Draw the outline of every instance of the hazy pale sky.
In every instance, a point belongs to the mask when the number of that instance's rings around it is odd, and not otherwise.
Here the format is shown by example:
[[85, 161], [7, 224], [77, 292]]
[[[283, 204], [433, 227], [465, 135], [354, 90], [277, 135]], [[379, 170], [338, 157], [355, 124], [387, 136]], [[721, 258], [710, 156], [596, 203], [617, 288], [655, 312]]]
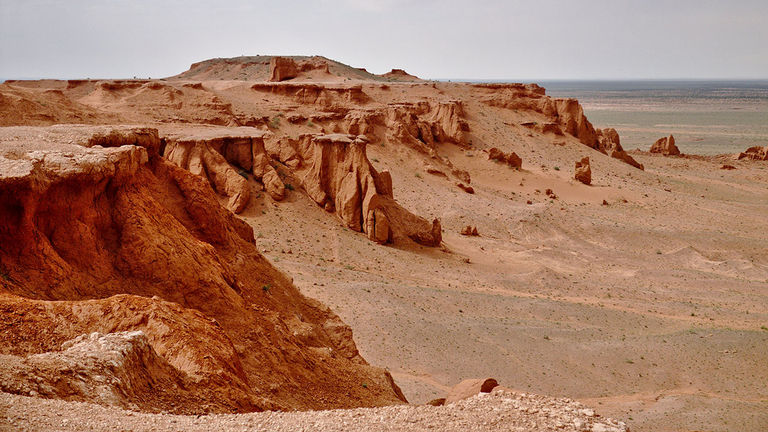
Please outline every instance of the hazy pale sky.
[[269, 1], [221, 0], [0, 0], [0, 78], [160, 77], [173, 75], [187, 69], [191, 63], [209, 58], [260, 54], [321, 55], [380, 74], [396, 66], [425, 78], [522, 79], [739, 78], [768, 78], [768, 0], [485, 0], [473, 1], [443, 0], [273, 0]]

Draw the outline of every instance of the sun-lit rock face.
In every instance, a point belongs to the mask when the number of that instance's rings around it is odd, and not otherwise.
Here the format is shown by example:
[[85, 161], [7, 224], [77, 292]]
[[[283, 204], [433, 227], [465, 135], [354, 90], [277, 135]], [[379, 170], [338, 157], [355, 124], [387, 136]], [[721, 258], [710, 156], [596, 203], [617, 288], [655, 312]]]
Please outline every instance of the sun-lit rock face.
[[[212, 146], [204, 150], [220, 156], [211, 163], [203, 156], [186, 160], [192, 166], [199, 164], [207, 176], [193, 174], [161, 157], [159, 151], [166, 143], [153, 128], [56, 126], [48, 128], [4, 128], [0, 133], [0, 324], [3, 332], [0, 353], [15, 356], [1, 361], [7, 368], [2, 390], [141, 408], [148, 411], [215, 412], [367, 406], [402, 403], [402, 396], [385, 371], [368, 366], [358, 353], [348, 328], [327, 308], [301, 295], [289, 279], [266, 260], [255, 247], [252, 228], [219, 204], [212, 186], [230, 191], [211, 171], [229, 164], [228, 159], [254, 165], [246, 142], [222, 140], [221, 154]], [[79, 389], [55, 377], [71, 368], [124, 380], [114, 385], [91, 382]], [[83, 351], [113, 343], [121, 346], [119, 359], [106, 351], [83, 363], [77, 360]], [[57, 353], [63, 342], [94, 332], [102, 333], [89, 339], [80, 338]]]

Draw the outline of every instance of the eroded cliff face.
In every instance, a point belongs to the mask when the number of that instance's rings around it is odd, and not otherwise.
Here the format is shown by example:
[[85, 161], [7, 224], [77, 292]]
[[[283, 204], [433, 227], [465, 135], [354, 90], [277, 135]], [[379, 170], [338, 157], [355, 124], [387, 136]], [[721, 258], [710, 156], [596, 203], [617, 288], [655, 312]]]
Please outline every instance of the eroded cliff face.
[[382, 244], [407, 238], [426, 246], [438, 246], [442, 238], [440, 223], [437, 219], [430, 223], [426, 220], [411, 213], [395, 202], [393, 197], [392, 180], [389, 172], [377, 173], [366, 156], [367, 139], [361, 136], [335, 134], [337, 135], [305, 135], [300, 142], [300, 151], [305, 161], [310, 161], [302, 181], [304, 188], [312, 199], [328, 211], [336, 212], [348, 228], [365, 233], [372, 240]]
[[580, 104], [576, 99], [567, 99], [551, 98], [545, 95], [544, 89], [534, 84], [476, 84], [476, 88], [487, 95], [481, 98], [482, 103], [494, 107], [523, 112], [527, 111], [543, 115], [546, 121], [541, 123], [535, 122], [525, 122], [520, 125], [537, 130], [539, 133], [560, 136], [567, 133], [576, 138], [583, 144], [602, 153], [622, 161], [639, 169], [644, 169], [643, 165], [634, 160], [621, 146], [619, 136], [615, 129], [609, 128], [604, 130], [596, 129], [586, 117]]
[[[0, 139], [0, 330], [4, 336], [0, 344], [1, 360], [14, 377], [1, 383], [4, 391], [138, 407], [150, 411], [200, 412], [345, 407], [400, 403], [403, 398], [385, 371], [368, 366], [358, 353], [348, 328], [329, 309], [299, 293], [288, 278], [270, 265], [255, 247], [251, 227], [220, 206], [209, 181], [163, 159], [159, 153], [164, 144], [155, 129], [72, 126], [44, 128], [5, 128]], [[86, 341], [63, 344], [83, 334], [99, 332], [95, 344], [107, 333], [141, 331], [144, 336], [112, 341], [126, 346], [118, 371], [108, 371], [109, 357], [80, 365], [71, 347]], [[109, 391], [114, 397], [95, 397], [99, 386], [79, 388], [60, 376], [75, 373], [80, 367], [114, 376], [135, 377]], [[166, 397], [145, 397], [147, 381]]]
[[[316, 203], [338, 214], [344, 224], [383, 244], [409, 239], [428, 245], [440, 244], [439, 223], [429, 223], [433, 215], [412, 215], [400, 206], [395, 209], [394, 194], [377, 191], [366, 197], [370, 179], [378, 177], [358, 144], [367, 141], [422, 160], [423, 165], [465, 191], [472, 192], [470, 172], [455, 167], [448, 156], [451, 148], [486, 151], [497, 147], [495, 142], [485, 142], [482, 132], [490, 127], [479, 113], [482, 106], [505, 111], [503, 127], [520, 142], [528, 135], [540, 136], [555, 143], [576, 142], [635, 167], [643, 169], [622, 147], [616, 130], [594, 128], [575, 99], [552, 99], [536, 84], [460, 84], [417, 82], [388, 83], [359, 69], [344, 68], [324, 58], [292, 58], [258, 57], [212, 60], [193, 65], [189, 72], [167, 80], [53, 81], [43, 87], [29, 82], [14, 82], [0, 85], [0, 96], [29, 107], [30, 113], [46, 118], [40, 101], [50, 99], [63, 107], [64, 118], [50, 118], [48, 122], [79, 121], [90, 123], [137, 122], [186, 123], [193, 133], [164, 132], [159, 153], [175, 165], [204, 178], [219, 195], [227, 197], [227, 208], [236, 214], [246, 211], [253, 193], [251, 178], [276, 202], [286, 197], [285, 175], [302, 179], [301, 184]], [[329, 182], [319, 175], [315, 156], [306, 150], [334, 141], [336, 157], [347, 161], [357, 179], [339, 172], [340, 179]], [[258, 77], [259, 81], [236, 81], [237, 74]], [[217, 132], [201, 131], [202, 124], [222, 127]], [[527, 155], [521, 153], [512, 166], [521, 167]], [[30, 120], [8, 116], [10, 123], [24, 123]], [[515, 148], [499, 148], [500, 152], [517, 155]], [[313, 177], [306, 177], [306, 171], [315, 166]], [[350, 139], [318, 138], [351, 135]], [[369, 202], [380, 203], [375, 205], [372, 212], [368, 211]], [[270, 83], [270, 73], [279, 75]]]
[[280, 201], [285, 197], [286, 186], [274, 166], [283, 165], [280, 169], [300, 179], [302, 188], [312, 200], [327, 211], [337, 214], [346, 227], [365, 234], [373, 241], [383, 244], [410, 240], [428, 246], [439, 246], [442, 237], [439, 221], [430, 222], [409, 212], [396, 203], [392, 189], [392, 181], [388, 172], [377, 173], [368, 159], [366, 151], [368, 140], [364, 135], [330, 134], [302, 134], [296, 139], [280, 137], [251, 128], [208, 128], [182, 134], [169, 134], [164, 137], [163, 157], [174, 164], [208, 180], [214, 190], [228, 198], [228, 208], [235, 213], [241, 213], [246, 207], [251, 196], [248, 174], [252, 175], [273, 200]]

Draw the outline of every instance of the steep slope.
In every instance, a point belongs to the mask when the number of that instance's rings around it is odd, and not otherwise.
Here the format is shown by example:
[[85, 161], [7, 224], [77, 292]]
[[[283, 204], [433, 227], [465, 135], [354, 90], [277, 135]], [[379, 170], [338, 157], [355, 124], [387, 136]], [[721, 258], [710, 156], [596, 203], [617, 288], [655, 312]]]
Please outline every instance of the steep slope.
[[[221, 207], [207, 181], [167, 162], [158, 155], [162, 142], [153, 128], [77, 127], [5, 128], [0, 136], [0, 285], [0, 328], [4, 336], [0, 348], [7, 363], [36, 368], [42, 358], [58, 357], [62, 363], [58, 370], [71, 370], [70, 351], [58, 352], [63, 343], [84, 333], [142, 331], [153, 351], [142, 350], [150, 360], [130, 363], [128, 367], [165, 364], [142, 371], [132, 371], [129, 375], [148, 377], [168, 397], [154, 400], [141, 397], [142, 392], [117, 392], [120, 406], [134, 404], [145, 410], [191, 412], [372, 406], [402, 402], [402, 397], [385, 371], [368, 366], [358, 353], [349, 330], [329, 309], [301, 295], [286, 276], [274, 269], [255, 248], [252, 228]], [[2, 381], [3, 390], [80, 400], [112, 401], [89, 397], [90, 392], [60, 389], [57, 374], [19, 375], [30, 382]]]

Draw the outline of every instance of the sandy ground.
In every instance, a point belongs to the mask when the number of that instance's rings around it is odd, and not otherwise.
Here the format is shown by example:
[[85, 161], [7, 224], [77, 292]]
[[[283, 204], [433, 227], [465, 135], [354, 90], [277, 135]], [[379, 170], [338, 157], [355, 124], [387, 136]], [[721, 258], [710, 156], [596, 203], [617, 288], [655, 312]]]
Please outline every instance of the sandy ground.
[[[720, 162], [635, 155], [647, 167], [645, 173], [570, 144], [563, 148], [534, 140], [515, 144], [525, 160], [523, 172], [508, 170], [489, 162], [483, 152], [444, 148], [455, 164], [472, 172], [475, 195], [464, 194], [443, 178], [424, 173], [406, 150], [371, 145], [368, 154], [377, 167], [392, 170], [397, 200], [417, 213], [442, 218], [445, 249], [381, 247], [342, 227], [298, 192], [279, 205], [262, 201], [243, 214], [257, 232], [259, 245], [277, 266], [292, 276], [304, 293], [325, 302], [351, 326], [363, 357], [390, 370], [410, 401], [420, 403], [445, 394], [446, 389], [465, 377], [494, 376], [503, 384], [520, 390], [578, 398], [602, 408], [610, 415], [627, 419], [633, 430], [764, 430], [768, 425], [768, 364], [764, 360], [768, 331], [768, 197], [768, 165], [752, 162], [737, 162], [737, 171], [720, 170]], [[593, 157], [593, 186], [584, 186], [569, 179], [573, 169], [568, 162], [584, 152]], [[464, 237], [458, 234], [463, 225], [477, 226], [481, 237]], [[489, 142], [496, 136], [492, 130], [474, 132]], [[559, 198], [551, 201], [543, 192], [550, 187]]]

